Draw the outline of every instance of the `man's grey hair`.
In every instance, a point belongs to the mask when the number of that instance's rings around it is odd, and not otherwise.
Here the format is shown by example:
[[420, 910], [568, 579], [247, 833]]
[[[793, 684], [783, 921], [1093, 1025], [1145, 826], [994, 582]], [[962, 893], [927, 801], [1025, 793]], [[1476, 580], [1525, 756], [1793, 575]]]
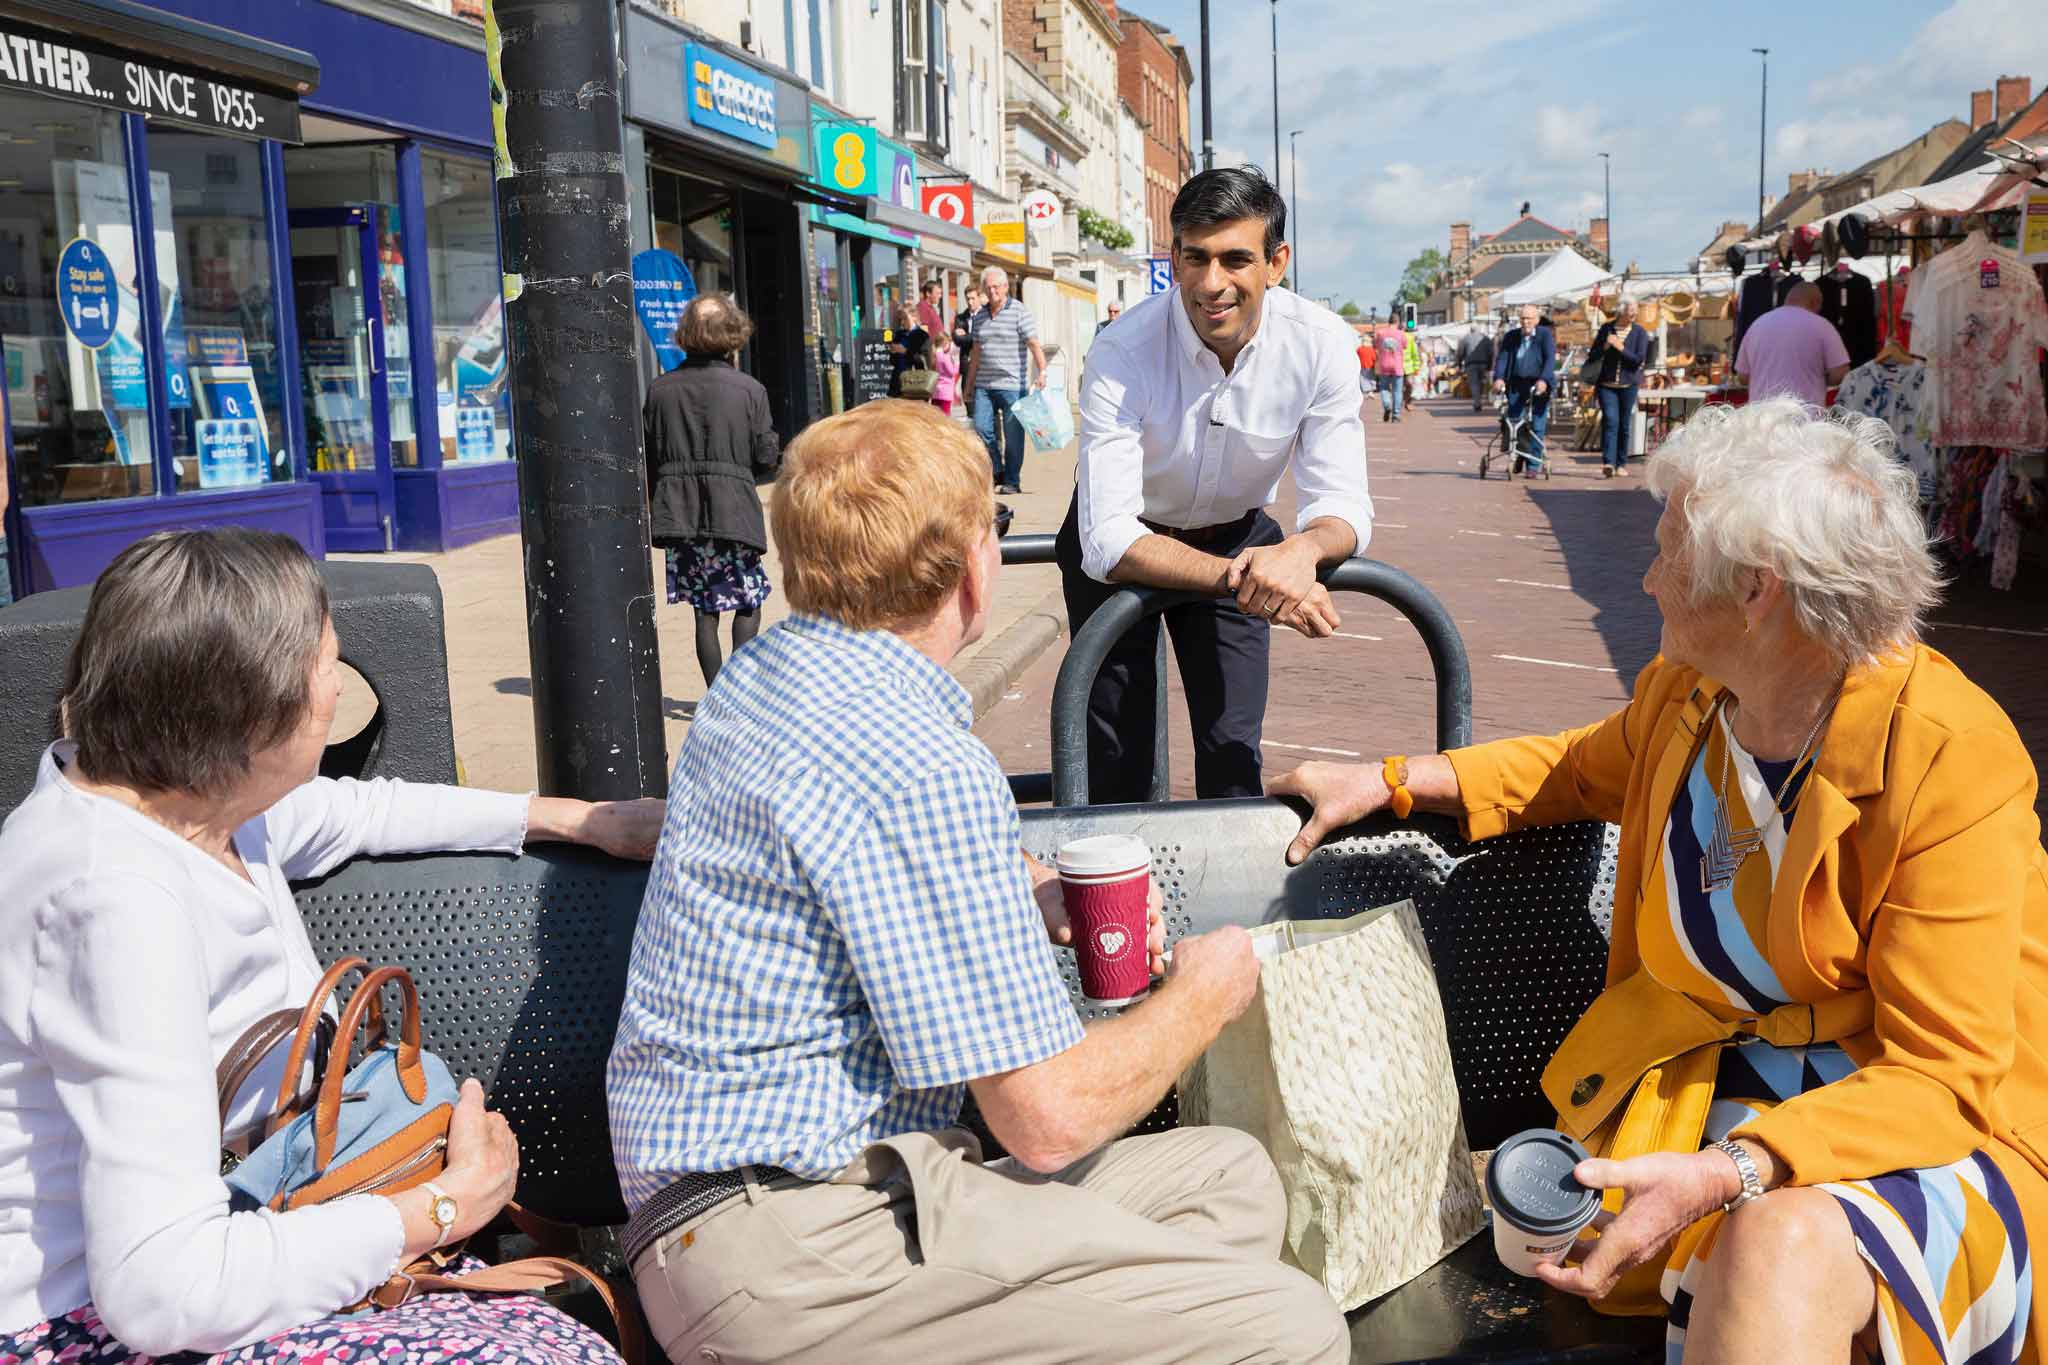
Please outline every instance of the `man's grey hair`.
[[1003, 268], [992, 265], [984, 268], [980, 276], [980, 283], [986, 288], [991, 282], [1000, 281], [1007, 285], [1009, 281], [1009, 275]]
[[246, 777], [252, 757], [287, 740], [303, 721], [310, 702], [309, 683], [328, 617], [328, 597], [319, 571], [299, 543], [280, 534], [235, 526], [154, 533], [123, 550], [95, 582], [82, 629], [71, 653], [59, 709], [59, 730], [78, 745], [78, 762], [87, 777], [144, 790], [222, 797]]
[[1917, 477], [1891, 454], [1894, 438], [1887, 424], [1870, 417], [1823, 413], [1787, 396], [1738, 407], [1706, 407], [1652, 457], [1647, 470], [1648, 487], [1660, 499], [1677, 499], [1691, 560], [1691, 592], [1694, 602], [1734, 599], [1747, 573], [1766, 569], [1784, 581], [1800, 630], [1846, 669], [1879, 660], [1918, 640], [1924, 618], [1939, 599], [1942, 582], [1917, 505]]

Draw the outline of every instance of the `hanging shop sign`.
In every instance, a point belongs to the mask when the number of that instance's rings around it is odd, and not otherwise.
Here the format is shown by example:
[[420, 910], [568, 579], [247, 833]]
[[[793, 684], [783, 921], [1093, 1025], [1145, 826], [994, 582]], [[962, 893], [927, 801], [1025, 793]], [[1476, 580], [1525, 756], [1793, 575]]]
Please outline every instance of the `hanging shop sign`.
[[674, 342], [675, 331], [687, 306], [696, 296], [697, 290], [687, 264], [674, 253], [662, 248], [652, 248], [634, 255], [632, 263], [635, 308], [664, 373], [681, 365], [686, 355]]
[[861, 197], [877, 195], [880, 185], [880, 155], [877, 136], [872, 127], [841, 121], [816, 123], [817, 181], [828, 189], [851, 196]]
[[59, 309], [65, 328], [80, 345], [96, 351], [108, 344], [114, 335], [119, 303], [119, 293], [111, 265], [102, 249], [83, 237], [72, 240], [61, 254], [58, 264], [56, 286]]
[[963, 227], [975, 227], [974, 191], [971, 183], [926, 185], [922, 187], [919, 208], [928, 216]]
[[981, 229], [987, 250], [990, 254], [1025, 263], [1028, 259], [1025, 241], [1025, 224], [1021, 221], [983, 223]]
[[298, 101], [224, 81], [209, 74], [143, 60], [114, 48], [0, 19], [0, 87], [76, 100], [211, 131], [249, 137], [301, 141]]
[[1041, 228], [1050, 229], [1058, 227], [1062, 213], [1062, 204], [1058, 195], [1049, 190], [1039, 189], [1026, 193], [1021, 202], [1026, 223]]
[[1148, 264], [1148, 294], [1158, 294], [1170, 291], [1173, 286], [1171, 257], [1163, 255], [1154, 255], [1147, 258]]
[[775, 85], [769, 78], [707, 46], [689, 42], [684, 53], [689, 86], [686, 98], [692, 123], [772, 151], [778, 144]]
[[2023, 205], [2019, 250], [2023, 261], [2032, 264], [2048, 262], [2048, 190], [2034, 189], [2029, 192]]

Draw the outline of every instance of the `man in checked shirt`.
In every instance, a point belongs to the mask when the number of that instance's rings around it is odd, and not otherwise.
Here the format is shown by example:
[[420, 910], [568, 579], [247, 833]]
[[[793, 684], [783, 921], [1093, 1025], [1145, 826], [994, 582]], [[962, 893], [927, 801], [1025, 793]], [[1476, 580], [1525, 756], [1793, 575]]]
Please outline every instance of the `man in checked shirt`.
[[[771, 514], [794, 615], [735, 654], [700, 707], [678, 761], [636, 938], [607, 1083], [614, 1154], [632, 1218], [624, 1242], [646, 1315], [672, 1361], [864, 1361], [1340, 1362], [1349, 1358], [1345, 1321], [1318, 1283], [1278, 1262], [1285, 1203], [1271, 1160], [1242, 1132], [1204, 1127], [1118, 1140], [1251, 1000], [1258, 974], [1248, 936], [1233, 927], [1179, 941], [1166, 971], [1156, 888], [1150, 950], [1164, 980], [1143, 1003], [1083, 1031], [1051, 949], [1069, 935], [1057, 877], [1022, 853], [1018, 813], [996, 760], [971, 733], [971, 700], [946, 665], [984, 630], [1000, 563], [986, 455], [974, 437], [926, 405], [881, 401], [813, 425], [789, 447]], [[986, 1163], [957, 1118], [968, 1090], [1011, 1157]]]

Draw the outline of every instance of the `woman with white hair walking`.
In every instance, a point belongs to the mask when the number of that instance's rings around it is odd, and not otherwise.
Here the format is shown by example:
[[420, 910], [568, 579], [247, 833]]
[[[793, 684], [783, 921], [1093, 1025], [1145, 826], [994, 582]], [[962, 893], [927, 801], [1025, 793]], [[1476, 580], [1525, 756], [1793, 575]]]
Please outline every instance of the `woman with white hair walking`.
[[1311, 763], [1271, 785], [1315, 807], [1288, 857], [1299, 862], [1328, 832], [1386, 807], [1457, 815], [1469, 838], [1586, 818], [1618, 822], [1622, 836], [1606, 989], [1567, 1037], [1542, 1078], [1563, 1127], [1601, 1154], [1576, 1171], [1620, 1208], [1567, 1264], [1538, 1271], [1547, 1284], [1624, 1312], [1668, 1309], [1673, 1352], [1711, 1361], [2031, 1362], [2039, 1357], [2048, 1298], [2034, 1299], [2030, 1243], [2048, 1233], [2048, 863], [2034, 809], [2038, 774], [2011, 721], [1985, 693], [1917, 637], [1940, 586], [1915, 506], [1914, 476], [1890, 457], [1888, 432], [1868, 418], [1830, 419], [1783, 399], [1702, 413], [1648, 463], [1648, 485], [1666, 503], [1644, 586], [1663, 614], [1661, 646], [1624, 710], [1587, 727], [1366, 767]]

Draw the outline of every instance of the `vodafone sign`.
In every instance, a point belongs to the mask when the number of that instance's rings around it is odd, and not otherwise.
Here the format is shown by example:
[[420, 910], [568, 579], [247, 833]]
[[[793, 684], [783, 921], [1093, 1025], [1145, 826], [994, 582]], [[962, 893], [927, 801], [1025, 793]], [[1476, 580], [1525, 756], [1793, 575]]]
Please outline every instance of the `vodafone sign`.
[[926, 215], [963, 227], [973, 227], [975, 223], [973, 188], [971, 184], [940, 184], [922, 186], [920, 208]]
[[1062, 211], [1062, 205], [1058, 196], [1050, 190], [1039, 189], [1023, 196], [1022, 207], [1026, 221], [1037, 226], [1050, 228], [1058, 225]]

